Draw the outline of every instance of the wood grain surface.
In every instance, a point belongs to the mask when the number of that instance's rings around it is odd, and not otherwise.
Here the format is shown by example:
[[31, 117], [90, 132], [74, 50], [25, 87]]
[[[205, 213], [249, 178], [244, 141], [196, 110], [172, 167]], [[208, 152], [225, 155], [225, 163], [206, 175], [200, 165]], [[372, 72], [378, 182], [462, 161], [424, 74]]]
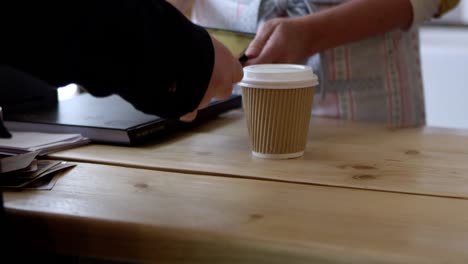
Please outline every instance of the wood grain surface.
[[130, 167], [179, 172], [259, 179], [373, 190], [463, 198], [468, 198], [468, 130], [433, 128], [388, 129], [384, 125], [325, 119], [312, 118], [309, 131], [307, 148], [304, 157], [287, 160], [267, 160], [251, 157], [247, 132], [242, 111], [237, 110], [224, 115], [217, 120], [197, 128], [137, 147], [126, 147], [103, 145], [91, 145], [60, 152], [50, 156], [55, 158], [87, 162], [120, 165]]
[[256, 180], [184, 174], [89, 164], [79, 164], [60, 178], [52, 191], [5, 192], [5, 207], [17, 236], [30, 237], [35, 248], [49, 250], [60, 253], [138, 261], [180, 263], [352, 263], [467, 263], [468, 259], [468, 200], [392, 193]]

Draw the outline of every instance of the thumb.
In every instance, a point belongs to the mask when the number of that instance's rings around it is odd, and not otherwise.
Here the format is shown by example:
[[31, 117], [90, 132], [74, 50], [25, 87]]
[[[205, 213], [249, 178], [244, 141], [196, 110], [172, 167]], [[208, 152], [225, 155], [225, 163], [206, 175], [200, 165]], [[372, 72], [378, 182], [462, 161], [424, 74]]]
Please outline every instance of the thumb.
[[242, 80], [243, 76], [243, 68], [239, 61], [236, 59], [233, 63], [232, 83], [234, 84], [239, 82]]
[[277, 49], [275, 41], [268, 41], [265, 46], [259, 55], [256, 57], [248, 60], [245, 65], [247, 65], [245, 66], [259, 64], [270, 63], [275, 63], [278, 55], [275, 51], [279, 50]]
[[179, 118], [180, 121], [187, 122], [191, 122], [196, 118], [198, 110], [195, 110], [191, 112], [184, 115]]

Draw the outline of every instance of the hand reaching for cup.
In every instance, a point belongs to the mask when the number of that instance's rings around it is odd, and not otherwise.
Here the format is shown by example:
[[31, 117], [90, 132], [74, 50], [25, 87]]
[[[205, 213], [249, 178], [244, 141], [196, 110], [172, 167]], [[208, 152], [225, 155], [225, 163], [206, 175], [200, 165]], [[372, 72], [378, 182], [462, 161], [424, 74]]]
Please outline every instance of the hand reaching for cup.
[[310, 55], [307, 51], [307, 41], [303, 23], [299, 19], [293, 18], [275, 18], [264, 23], [259, 29], [255, 38], [246, 50], [246, 54], [249, 58], [246, 64], [247, 65], [270, 63], [303, 63]]
[[231, 97], [233, 85], [241, 80], [243, 76], [243, 72], [242, 67], [237, 58], [234, 57], [229, 50], [218, 41], [212, 37], [212, 41], [214, 48], [214, 56], [215, 58], [213, 70], [209, 84], [209, 85], [202, 100], [197, 109], [180, 117], [180, 121], [188, 122], [192, 121], [196, 118], [198, 110], [199, 110], [207, 106], [211, 101], [213, 97], [220, 100], [225, 100]]
[[342, 4], [331, 7], [325, 10], [304, 16], [275, 18], [267, 21], [260, 27], [255, 38], [245, 53], [249, 58], [246, 65], [269, 63], [291, 63], [302, 64], [311, 56], [321, 51], [360, 40], [396, 29], [408, 29], [413, 21], [411, 1], [405, 0], [382, 1], [366, 0], [346, 1]]

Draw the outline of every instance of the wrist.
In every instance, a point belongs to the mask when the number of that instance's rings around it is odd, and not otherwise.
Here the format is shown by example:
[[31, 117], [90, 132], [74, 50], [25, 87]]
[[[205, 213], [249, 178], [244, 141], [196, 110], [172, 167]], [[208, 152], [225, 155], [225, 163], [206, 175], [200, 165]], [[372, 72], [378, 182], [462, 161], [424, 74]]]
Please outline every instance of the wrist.
[[327, 26], [319, 19], [317, 19], [317, 15], [309, 15], [302, 17], [295, 18], [294, 23], [298, 30], [297, 32], [301, 32], [298, 37], [302, 38], [303, 49], [308, 57], [309, 57], [329, 47], [329, 43], [330, 37], [326, 34], [331, 31], [326, 30]]

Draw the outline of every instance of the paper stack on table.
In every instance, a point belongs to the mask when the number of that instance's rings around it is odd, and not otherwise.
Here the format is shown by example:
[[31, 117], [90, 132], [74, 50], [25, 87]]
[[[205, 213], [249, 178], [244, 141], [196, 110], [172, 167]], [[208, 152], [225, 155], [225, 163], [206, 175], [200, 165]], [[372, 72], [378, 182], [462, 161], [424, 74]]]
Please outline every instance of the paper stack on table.
[[17, 154], [35, 151], [39, 151], [39, 155], [45, 155], [57, 151], [75, 147], [86, 144], [87, 144], [91, 141], [87, 138], [83, 137], [79, 134], [66, 134], [50, 133], [28, 132], [10, 131], [12, 138], [0, 138], [0, 154]]
[[29, 152], [13, 156], [8, 156], [0, 157], [0, 189], [25, 189], [48, 190], [52, 189], [59, 175], [58, 172], [71, 167], [76, 166], [76, 164], [68, 162], [56, 160], [46, 160], [36, 159], [36, 158], [40, 151]]

